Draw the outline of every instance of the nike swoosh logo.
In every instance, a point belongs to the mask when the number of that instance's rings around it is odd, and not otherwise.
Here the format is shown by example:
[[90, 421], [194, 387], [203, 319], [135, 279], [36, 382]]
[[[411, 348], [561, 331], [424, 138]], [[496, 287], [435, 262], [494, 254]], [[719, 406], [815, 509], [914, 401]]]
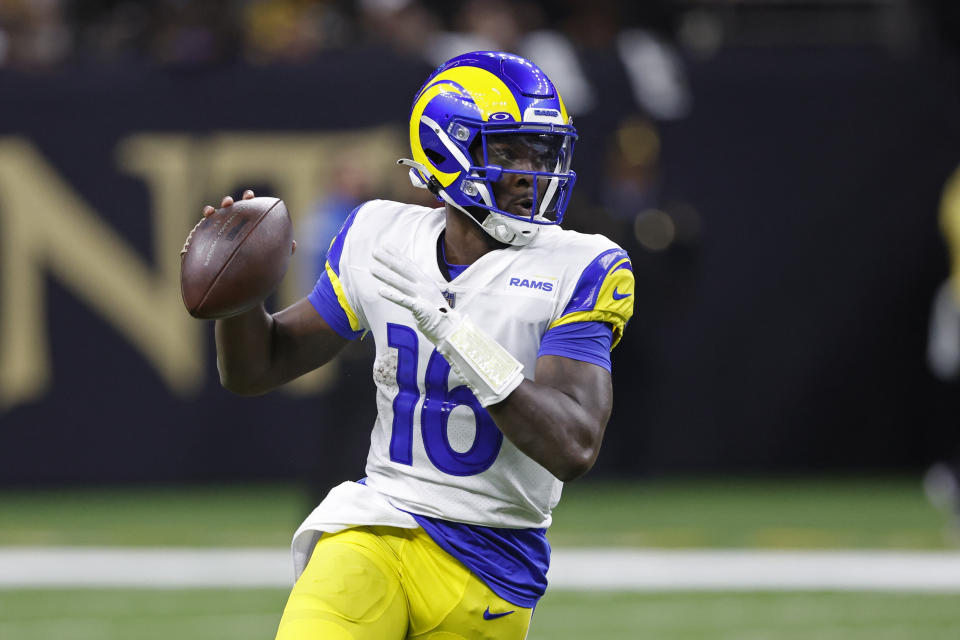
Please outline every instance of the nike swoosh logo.
[[620, 294], [617, 289], [617, 287], [615, 287], [612, 293], [612, 297], [616, 300], [620, 300], [630, 296], [631, 295], [633, 294], [630, 293]]
[[501, 613], [491, 613], [488, 606], [483, 615], [484, 620], [491, 620], [503, 617], [510, 614], [514, 613], [513, 610]]

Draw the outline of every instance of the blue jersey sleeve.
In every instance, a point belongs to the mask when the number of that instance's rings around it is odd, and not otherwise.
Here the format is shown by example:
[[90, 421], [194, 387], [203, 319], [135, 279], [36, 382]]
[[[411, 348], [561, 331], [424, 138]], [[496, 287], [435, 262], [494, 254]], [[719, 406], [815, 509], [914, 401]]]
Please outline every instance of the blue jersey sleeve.
[[545, 355], [554, 355], [561, 356], [598, 365], [609, 371], [611, 370], [610, 352], [613, 338], [613, 332], [610, 325], [605, 322], [595, 321], [581, 321], [552, 327], [545, 333], [541, 341], [538, 357]]
[[346, 312], [336, 292], [326, 270], [321, 276], [312, 292], [308, 296], [309, 301], [318, 312], [337, 333], [345, 339], [352, 340], [362, 336], [364, 332], [358, 329], [354, 329]]
[[347, 339], [354, 339], [363, 335], [364, 331], [356, 314], [349, 302], [341, 280], [341, 257], [347, 235], [362, 205], [352, 211], [343, 224], [328, 251], [323, 271], [308, 299], [317, 311], [338, 334]]

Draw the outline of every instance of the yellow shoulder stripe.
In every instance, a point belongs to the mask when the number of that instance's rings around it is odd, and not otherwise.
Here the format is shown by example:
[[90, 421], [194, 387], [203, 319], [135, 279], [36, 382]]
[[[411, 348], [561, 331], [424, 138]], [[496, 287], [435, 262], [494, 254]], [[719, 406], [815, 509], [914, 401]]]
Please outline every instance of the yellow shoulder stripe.
[[328, 261], [325, 265], [325, 270], [337, 297], [339, 303], [346, 315], [350, 325], [351, 330], [356, 331], [360, 331], [360, 324], [357, 315], [352, 309], [348, 301], [339, 278]]

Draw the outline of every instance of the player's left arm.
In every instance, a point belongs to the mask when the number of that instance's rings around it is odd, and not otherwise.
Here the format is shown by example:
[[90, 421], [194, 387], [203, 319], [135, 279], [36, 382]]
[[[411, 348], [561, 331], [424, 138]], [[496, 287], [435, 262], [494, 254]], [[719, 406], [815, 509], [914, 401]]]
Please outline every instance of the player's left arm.
[[612, 407], [613, 396], [610, 372], [598, 365], [555, 355], [542, 355], [537, 361], [534, 380], [525, 379], [503, 402], [487, 406], [487, 410], [505, 436], [519, 449], [563, 481], [573, 480], [587, 472], [593, 465], [598, 455], [604, 432]]
[[372, 254], [377, 263], [370, 271], [382, 284], [378, 294], [411, 311], [421, 333], [426, 336], [465, 382], [509, 441], [560, 479], [568, 482], [589, 470], [596, 459], [612, 405], [612, 393], [609, 366], [609, 349], [617, 344], [633, 311], [633, 278], [628, 255], [617, 247], [600, 254], [584, 271], [563, 309], [546, 332], [569, 335], [569, 329], [590, 324], [608, 326], [601, 358], [589, 349], [564, 347], [544, 336], [532, 381], [524, 377], [522, 364], [466, 315], [449, 307], [436, 285], [414, 263], [391, 247], [382, 247]]
[[617, 246], [602, 252], [585, 268], [557, 317], [550, 325], [541, 345], [533, 380], [526, 379], [500, 402], [487, 405], [487, 410], [506, 437], [522, 451], [563, 481], [571, 480], [584, 474], [592, 467], [598, 455], [604, 432], [612, 407], [612, 391], [609, 352], [619, 341], [633, 312], [634, 277], [628, 255]]

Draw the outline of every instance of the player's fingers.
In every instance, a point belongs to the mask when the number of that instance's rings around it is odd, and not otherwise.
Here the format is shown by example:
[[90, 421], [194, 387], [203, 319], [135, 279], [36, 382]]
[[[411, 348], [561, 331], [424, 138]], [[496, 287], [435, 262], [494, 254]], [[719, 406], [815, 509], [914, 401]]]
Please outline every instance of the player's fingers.
[[383, 283], [407, 295], [415, 296], [416, 292], [415, 288], [411, 282], [407, 280], [401, 275], [387, 268], [382, 267], [379, 265], [374, 265], [370, 271], [374, 277]]
[[242, 199], [245, 200], [251, 199], [255, 197], [254, 192], [253, 190], [248, 189], [243, 192]]
[[393, 255], [378, 248], [372, 254], [373, 259], [387, 269], [395, 273], [408, 279], [410, 279], [405, 272], [404, 265]]
[[208, 217], [213, 214], [216, 210], [213, 206], [207, 205], [203, 207], [202, 214], [204, 218]]
[[411, 267], [411, 265], [406, 258], [390, 248], [386, 247], [380, 247], [372, 253], [374, 259], [392, 271], [402, 276], [408, 280], [413, 281], [416, 275]]
[[291, 256], [292, 255], [295, 253], [296, 247], [296, 242], [294, 239], [292, 242]]
[[223, 208], [231, 206], [234, 202], [233, 198], [230, 196], [225, 196], [222, 201], [221, 204], [221, 208]]
[[412, 309], [414, 305], [412, 300], [407, 296], [389, 287], [381, 287], [377, 290], [380, 296], [398, 305], [408, 309]]
[[395, 256], [386, 246], [382, 246], [377, 248], [372, 252], [372, 256], [375, 260], [388, 267], [393, 269], [397, 263]]
[[409, 283], [404, 282], [404, 279], [390, 269], [379, 264], [375, 264], [370, 268], [370, 272], [374, 277], [382, 282], [391, 286], [404, 289], [408, 288]]

